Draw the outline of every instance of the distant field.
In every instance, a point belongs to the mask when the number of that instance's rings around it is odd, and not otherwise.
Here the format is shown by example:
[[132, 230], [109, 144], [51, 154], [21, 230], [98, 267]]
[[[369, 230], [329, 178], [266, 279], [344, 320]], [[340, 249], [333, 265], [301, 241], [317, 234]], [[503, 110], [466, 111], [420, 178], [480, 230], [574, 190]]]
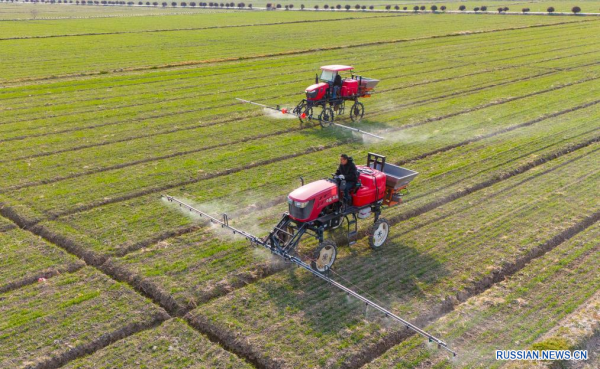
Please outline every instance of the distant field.
[[[190, 14], [171, 14], [175, 9], [39, 5], [40, 13], [71, 17], [126, 14], [110, 18], [0, 21], [0, 255], [0, 367], [113, 368], [117, 360], [122, 367], [231, 368], [357, 368], [498, 366], [491, 358], [495, 348], [526, 349], [568, 332], [567, 347], [592, 347], [599, 337], [594, 324], [575, 330], [574, 323], [594, 316], [600, 281], [598, 273], [600, 202], [600, 63], [600, 17], [501, 16], [319, 12], [217, 12], [185, 8]], [[286, 209], [286, 195], [299, 185], [299, 175], [310, 181], [328, 176], [343, 151], [363, 162], [368, 152], [382, 152], [389, 161], [420, 172], [400, 206], [386, 210], [384, 216], [393, 224], [391, 241], [381, 250], [371, 251], [364, 236], [368, 221], [361, 222], [359, 243], [346, 248], [343, 234], [334, 235], [341, 248], [332, 276], [446, 340], [460, 354], [456, 360], [428, 346], [424, 340], [300, 270], [295, 270], [169, 206], [159, 196], [168, 192], [217, 215], [227, 211], [233, 223], [262, 237]], [[355, 124], [342, 115], [339, 122], [387, 137], [380, 142], [339, 129], [301, 126], [296, 119], [279, 119], [254, 106], [238, 104], [236, 97], [293, 108], [321, 64], [352, 64], [360, 74], [381, 80], [376, 93], [365, 101], [365, 120]], [[27, 17], [27, 5], [0, 4], [4, 19]], [[315, 246], [307, 241], [301, 251]]]
[[[281, 5], [279, 12], [285, 12], [285, 5], [293, 5], [293, 9], [298, 10], [303, 4], [306, 9], [314, 10], [315, 4], [319, 6], [320, 12], [329, 12], [339, 4], [342, 8], [341, 12], [345, 12], [345, 5], [351, 5], [351, 10], [355, 10], [355, 5], [366, 6], [368, 11], [371, 5], [376, 10], [384, 10], [389, 5], [393, 11], [396, 5], [401, 10], [405, 8], [412, 11], [415, 6], [425, 6], [429, 12], [432, 5], [436, 5], [439, 12], [440, 6], [446, 6], [447, 11], [458, 11], [460, 6], [464, 5], [468, 11], [473, 11], [477, 7], [486, 6], [488, 12], [496, 12], [499, 7], [508, 7], [510, 12], [520, 12], [526, 7], [532, 12], [546, 12], [549, 7], [554, 7], [556, 12], [570, 12], [574, 6], [579, 6], [583, 12], [600, 13], [600, 0], [562, 1], [543, 0], [537, 1], [512, 1], [508, 0], [474, 1], [461, 1], [457, 0], [445, 1], [439, 1], [427, 0], [423, 1], [409, 0], [402, 1], [394, 0], [387, 1], [375, 0], [351, 0], [334, 2], [322, 0], [275, 1], [257, 0], [259, 1], [244, 2], [247, 8], [251, 3], [254, 8], [264, 8], [269, 2], [275, 7]], [[191, 6], [189, 1], [185, 2], [187, 6], [181, 6], [182, 0], [176, 0], [177, 6], [173, 7], [171, 1], [167, 1], [168, 7], [161, 6], [164, 1], [158, 1], [159, 6], [136, 6], [140, 1], [134, 1], [135, 6], [95, 6], [79, 6], [75, 4], [38, 4], [34, 5], [25, 3], [0, 3], [0, 19], [21, 19], [55, 17], [114, 17], [127, 16], [170, 15], [182, 13], [196, 14], [200, 13], [237, 12], [241, 10], [230, 8], [217, 9], [209, 7]], [[37, 9], [35, 17], [31, 9]], [[325, 4], [329, 6], [329, 10], [324, 9]], [[141, 3], [146, 4], [147, 0]]]

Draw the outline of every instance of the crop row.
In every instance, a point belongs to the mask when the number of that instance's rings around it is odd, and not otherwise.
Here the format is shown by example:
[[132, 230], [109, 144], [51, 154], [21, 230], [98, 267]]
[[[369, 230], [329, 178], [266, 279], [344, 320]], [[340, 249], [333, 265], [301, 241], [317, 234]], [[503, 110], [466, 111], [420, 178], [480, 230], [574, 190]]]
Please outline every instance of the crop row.
[[[49, 134], [55, 135], [60, 134], [65, 137], [64, 133], [72, 131], [74, 135], [87, 127], [81, 125], [75, 126], [74, 116], [64, 122], [66, 117], [48, 115], [49, 118], [52, 118], [47, 124], [40, 124], [41, 122], [33, 120], [29, 122], [14, 122], [3, 126], [4, 140], [14, 139], [22, 137], [25, 138], [33, 138], [37, 136], [45, 137]], [[216, 111], [224, 113], [228, 110], [233, 111], [239, 111], [239, 107], [234, 103], [233, 97], [237, 95], [230, 92], [231, 99], [224, 100], [223, 98], [217, 99], [210, 97], [209, 99], [213, 101], [213, 105], [202, 103], [198, 109], [198, 100], [190, 97], [185, 101], [183, 101], [174, 105], [171, 103], [165, 103], [155, 106], [151, 105], [152, 109], [147, 112], [150, 113], [149, 119], [150, 118], [156, 119], [162, 116], [167, 116], [167, 122], [172, 121], [172, 116], [176, 116], [181, 119], [186, 118], [186, 114], [196, 112], [205, 111], [214, 114], [215, 112], [215, 108], [221, 108]], [[104, 113], [102, 122], [100, 125], [96, 124], [90, 126], [86, 129], [91, 129], [99, 127], [106, 127], [105, 131], [110, 130], [118, 132], [131, 125], [132, 124], [123, 124], [128, 122], [116, 120], [113, 124], [110, 120], [110, 115]], [[141, 113], [139, 104], [134, 104], [128, 108], [120, 109], [116, 110], [120, 113], [114, 116], [119, 117], [126, 116], [135, 114], [135, 118], [132, 123], [135, 122], [138, 126], [141, 122], [138, 120], [145, 117]], [[84, 111], [79, 111], [77, 117], [85, 121], [86, 116], [91, 116], [89, 117], [97, 121], [99, 117], [93, 117], [93, 114], [96, 114], [103, 109], [105, 102], [101, 101], [102, 105], [93, 109], [88, 111], [87, 114], [81, 114], [86, 112]], [[260, 89], [253, 94], [261, 94], [276, 91], [280, 93], [287, 90], [284, 88], [271, 86], [264, 91]], [[401, 75], [403, 79], [408, 80], [402, 85], [410, 85], [410, 81], [416, 77], [411, 77], [405, 72]], [[454, 72], [447, 73], [440, 73], [440, 77], [445, 75], [447, 79], [453, 77]], [[29, 135], [25, 134], [28, 131], [24, 131], [27, 126], [31, 126], [34, 130], [29, 130]], [[161, 108], [161, 115], [156, 115], [156, 109]], [[191, 116], [197, 119], [203, 115], [193, 114]], [[168, 114], [168, 110], [172, 110], [175, 114]], [[545, 50], [544, 52], [556, 51], [556, 49], [552, 50]], [[50, 128], [52, 129], [46, 134], [43, 133]], [[221, 109], [224, 107], [232, 107], [225, 110]], [[262, 100], [270, 100], [268, 97], [266, 99], [263, 96]], [[181, 125], [184, 123], [179, 120], [178, 124]], [[74, 129], [70, 129], [69, 126], [77, 127]], [[389, 78], [384, 73], [383, 78]], [[418, 84], [417, 80], [411, 84]], [[100, 135], [102, 130], [99, 131], [95, 129]], [[430, 78], [436, 75], [434, 73], [433, 76], [426, 76]], [[200, 97], [200, 99], [206, 99], [206, 97]], [[171, 97], [167, 101], [173, 101]], [[214, 101], [218, 103], [218, 105], [214, 105]], [[297, 87], [295, 83], [292, 87]], [[35, 134], [36, 130], [40, 133]], [[271, 99], [276, 99], [276, 97], [272, 97]], [[167, 110], [167, 114], [165, 114], [165, 109]], [[32, 144], [31, 140], [28, 144]], [[111, 115], [115, 114], [113, 111]], [[61, 127], [60, 130], [56, 128]], [[187, 95], [183, 95], [185, 98]], [[48, 103], [44, 103], [45, 106]], [[108, 104], [109, 107], [112, 104]], [[83, 121], [79, 121], [80, 124]], [[66, 125], [65, 123], [71, 123]], [[38, 141], [42, 139], [41, 137]], [[398, 88], [399, 86], [394, 87]]]
[[[439, 135], [441, 139], [445, 139], [444, 130], [446, 131], [450, 128], [455, 128], [454, 124], [450, 124], [449, 122], [435, 122], [428, 126], [420, 128], [417, 127], [413, 129], [403, 132], [400, 136], [404, 135], [405, 138], [416, 137], [427, 137], [422, 135], [427, 134], [426, 128], [435, 127], [439, 130], [441, 127], [442, 131]], [[584, 95], [589, 93], [593, 93], [593, 89], [589, 91], [586, 87], [582, 89], [578, 87], [568, 88], [555, 95], [557, 103], [561, 100], [563, 95], [572, 94], [574, 101], [575, 95]], [[485, 123], [484, 114], [492, 114], [493, 111], [496, 111], [502, 115], [505, 110], [501, 108], [505, 108], [509, 109], [511, 105], [518, 106], [519, 104], [516, 103], [512, 104], [508, 104], [504, 107], [497, 107], [489, 109], [487, 111], [479, 113], [482, 117], [482, 123]], [[414, 149], [424, 152], [430, 151], [431, 145], [434, 144], [435, 146], [440, 145], [433, 142], [424, 145], [419, 141]], [[535, 104], [530, 107], [530, 111], [534, 114], [538, 114], [535, 108], [539, 107], [541, 102], [535, 102], [535, 97], [532, 97], [521, 103], [525, 103], [528, 101]], [[463, 124], [467, 124], [474, 119], [471, 115], [468, 117], [456, 117], [451, 121], [459, 121]], [[36, 203], [44, 207], [48, 206], [48, 200], [36, 201]], [[472, 137], [472, 129], [465, 133]], [[553, 100], [549, 100], [540, 105], [543, 106]], [[522, 117], [517, 115], [512, 119], [518, 119]], [[593, 88], [593, 84], [586, 84], [592, 88]], [[35, 191], [39, 194], [39, 188]], [[23, 199], [27, 202], [27, 196]], [[470, 123], [472, 128], [474, 123]], [[469, 122], [465, 120], [469, 118]]]
[[[364, 243], [341, 252], [346, 255], [334, 271], [333, 278], [391, 307], [402, 315], [418, 322], [448, 307], [470, 289], [486, 282], [491, 272], [507, 262], [524, 255], [599, 209], [587, 201], [596, 186], [600, 173], [589, 169], [599, 148], [595, 145], [541, 166], [540, 170], [515, 177], [453, 203], [402, 224], [402, 228], [420, 225], [393, 242], [380, 252], [365, 251]], [[404, 327], [395, 327], [383, 317], [375, 315], [358, 302], [351, 300], [307, 274], [295, 270], [269, 277], [210, 302], [195, 310], [191, 315], [214, 333], [227, 328], [231, 337], [243, 336], [247, 347], [268, 367], [325, 366], [356, 366], [368, 352], [381, 350], [378, 346], [391, 344], [395, 339], [385, 337]], [[529, 227], [533, 221], [538, 227]]]
[[76, 356], [91, 352], [127, 335], [153, 326], [168, 318], [166, 312], [158, 308], [126, 286], [111, 280], [102, 274], [90, 268], [85, 268], [71, 274], [64, 274], [45, 281], [0, 294], [0, 365], [7, 368], [26, 367], [42, 364], [55, 367]]
[[116, 362], [121, 367], [141, 367], [152, 368], [175, 367], [187, 368], [196, 367], [222, 369], [252, 368], [252, 366], [202, 336], [178, 317], [165, 322], [159, 326], [130, 336], [96, 352], [89, 356], [68, 363], [64, 368], [71, 369], [93, 368], [104, 369], [114, 368]]
[[[598, 336], [600, 332], [600, 320], [597, 318], [600, 313], [600, 289], [596, 289], [596, 293], [587, 300], [576, 307], [572, 305], [566, 308], [568, 315], [558, 321], [552, 329], [543, 333], [536, 331], [538, 335], [532, 345], [532, 349], [583, 349], [588, 351], [589, 357], [585, 362], [584, 368], [594, 368], [598, 366], [599, 362], [597, 346]], [[507, 365], [508, 368], [525, 368], [526, 366], [521, 363], [510, 363], [514, 365]], [[552, 362], [538, 362], [538, 364], [548, 364], [547, 367], [551, 366]], [[593, 230], [587, 232], [593, 237]], [[596, 230], [599, 225], [595, 225]], [[598, 243], [595, 248], [598, 249]]]
[[[575, 348], [565, 341], [563, 324], [560, 320], [576, 309], [600, 289], [600, 279], [595, 270], [600, 260], [599, 244], [600, 228], [597, 223], [581, 233], [535, 260], [511, 277], [478, 296], [471, 299], [429, 327], [434, 332], [442, 334], [459, 354], [457, 359], [451, 359], [425, 344], [421, 338], [413, 338], [404, 342], [370, 364], [367, 368], [391, 367], [398, 368], [414, 367], [426, 361], [433, 367], [471, 367], [475, 365], [483, 365], [492, 368], [505, 363], [494, 361], [494, 350], [505, 350], [517, 347], [525, 349], [562, 349]], [[538, 338], [551, 330], [563, 332], [559, 336], [536, 342]], [[580, 320], [571, 325], [576, 326], [585, 323]]]
[[[199, 302], [227, 291], [229, 285], [236, 285], [248, 278], [246, 268], [260, 270], [254, 279], [259, 278], [266, 268], [259, 265], [264, 263], [259, 254], [254, 255], [243, 248], [246, 242], [219, 244], [219, 238], [215, 239], [206, 232], [193, 232], [188, 235], [160, 240], [142, 250], [113, 263], [123, 266], [159, 285], [171, 293], [184, 306], [192, 302]], [[578, 133], [584, 130], [586, 119], [579, 118], [579, 128], [574, 125], [557, 129], [551, 121], [522, 132], [495, 139], [487, 140], [471, 147], [441, 156], [411, 163], [411, 167], [424, 172], [423, 184], [412, 189], [405, 205], [398, 208], [401, 216], [421, 214], [445, 203], [445, 197], [464, 188], [499, 178], [504, 179], [500, 174], [527, 165], [532, 156], [550, 152], [557, 148], [547, 149], [552, 145], [567, 145], [565, 134], [570, 130], [576, 142], [590, 136], [579, 137]], [[225, 211], [233, 215], [237, 225], [260, 235], [265, 233], [276, 221], [278, 211], [269, 208], [259, 213], [253, 212], [248, 218], [239, 214], [236, 220], [234, 206], [238, 208], [251, 198], [254, 204], [267, 203], [275, 195], [286, 196], [281, 192], [294, 188], [289, 181], [283, 188], [269, 187], [270, 195], [253, 195], [253, 192], [203, 203], [198, 206], [214, 213]], [[459, 161], [463, 166], [472, 168], [473, 176], [462, 183], [455, 183], [456, 176], [451, 173], [435, 181], [427, 180], [443, 170], [452, 171], [446, 166], [449, 160]], [[519, 136], [540, 129], [544, 126], [552, 128], [540, 137], [519, 140]], [[152, 213], [150, 206], [139, 203], [139, 212]], [[482, 163], [478, 164], [472, 156], [476, 153], [482, 153]], [[131, 243], [124, 243], [121, 247], [131, 249]], [[511, 149], [511, 144], [515, 144], [516, 149]], [[389, 212], [392, 221], [394, 212]], [[425, 167], [433, 173], [428, 174]]]
[[[67, 103], [78, 102], [77, 106], [71, 107], [77, 109], [81, 106], [81, 102], [103, 95], [114, 96], [114, 90], [123, 91], [132, 90], [115, 96], [123, 97], [133, 94], [141, 94], [154, 93], [164, 86], [175, 90], [188, 89], [213, 82], [216, 76], [227, 85], [227, 81], [236, 82], [263, 79], [272, 74], [265, 66], [281, 69], [282, 75], [308, 71], [313, 66], [320, 66], [306, 56], [296, 55], [277, 59], [245, 61], [208, 66], [197, 66], [192, 69], [182, 69], [155, 71], [142, 74], [138, 73], [116, 76], [105, 76], [68, 81], [36, 84], [2, 89], [2, 102], [12, 98], [10, 110], [4, 109], [8, 113], [18, 107], [54, 106], [56, 101]], [[410, 42], [403, 45], [402, 52], [409, 54], [404, 56], [404, 63], [399, 65], [407, 77], [434, 71], [416, 67], [412, 64], [414, 52], [418, 52], [419, 59], [425, 57], [427, 66], [438, 60], [440, 54], [423, 47], [427, 45], [438, 48], [445, 53], [450, 53], [453, 62], [461, 60], [463, 65], [468, 59], [471, 64], [489, 60], [491, 50], [497, 53], [515, 49], [519, 42], [534, 42], [532, 46], [545, 45], [549, 36], [554, 34], [553, 41], [556, 46], [564, 38], [556, 35], [556, 28], [539, 28], [526, 31], [506, 32], [495, 37], [493, 48], [486, 41], [491, 35], [472, 35], [468, 42], [461, 38], [451, 39], [443, 38]], [[362, 72], [366, 70], [393, 69], [400, 61], [392, 57], [397, 53], [388, 45], [381, 45], [377, 47], [365, 47], [365, 52], [377, 50], [380, 58], [388, 63], [378, 65], [363, 61], [359, 64]], [[323, 63], [333, 62], [340, 57], [340, 51], [327, 51], [320, 58]], [[577, 32], [582, 28], [587, 28], [590, 24], [572, 24], [560, 26], [564, 31]], [[359, 61], [360, 55], [344, 55], [350, 61]], [[459, 46], [474, 49], [468, 53], [458, 53]], [[13, 100], [20, 98], [23, 103]], [[498, 57], [494, 54], [492, 60]], [[440, 70], [451, 69], [447, 67]], [[439, 69], [439, 65], [433, 65]]]
[[[29, 46], [31, 40], [11, 40], [3, 41], [4, 62], [2, 68], [3, 80], [58, 74], [125, 68], [136, 66], [156, 66], [169, 63], [186, 63], [199, 60], [207, 61], [231, 58], [256, 57], [271, 53], [278, 54], [312, 48], [331, 47], [332, 42], [330, 35], [324, 35], [319, 27], [308, 27], [294, 24], [279, 27], [275, 26], [256, 26], [249, 32], [241, 34], [235, 29], [170, 32], [166, 34], [143, 34], [98, 36], [97, 44], [105, 45], [110, 51], [91, 45], [81, 38], [63, 39], [43, 39], [35, 41], [35, 48]], [[376, 24], [367, 20], [357, 20], [339, 21], [338, 27], [351, 29], [343, 35], [345, 39], [351, 38], [354, 44], [369, 42], [376, 38], [379, 42], [396, 40], [400, 34], [405, 39], [415, 37], [425, 37], [442, 33], [449, 33], [465, 27], [465, 23], [477, 30], [489, 30], [512, 27], [528, 27], [534, 22], [541, 24], [562, 23], [566, 20], [547, 17], [511, 17], [510, 21], [499, 17], [475, 18], [462, 17], [458, 27], [453, 16], [436, 19], [436, 29], [425, 29], [414, 27], [416, 23], [427, 21], [425, 16], [418, 19], [414, 17], [396, 17], [381, 19]], [[213, 39], [230, 39], [231, 42], [215, 47]], [[41, 47], [51, 56], [40, 60], [37, 51]], [[298, 32], [303, 34], [302, 40], [289, 41]], [[341, 38], [336, 44], [340, 46], [348, 44]], [[28, 60], [26, 67], [19, 61]], [[152, 64], [148, 65], [148, 60], [152, 60]]]
[[0, 293], [13, 289], [35, 282], [40, 278], [48, 278], [57, 274], [68, 272], [72, 272], [82, 267], [83, 263], [73, 256], [68, 254], [63, 250], [52, 245], [26, 231], [19, 229], [12, 229], [4, 232], [0, 232], [0, 252], [3, 261], [0, 267]]

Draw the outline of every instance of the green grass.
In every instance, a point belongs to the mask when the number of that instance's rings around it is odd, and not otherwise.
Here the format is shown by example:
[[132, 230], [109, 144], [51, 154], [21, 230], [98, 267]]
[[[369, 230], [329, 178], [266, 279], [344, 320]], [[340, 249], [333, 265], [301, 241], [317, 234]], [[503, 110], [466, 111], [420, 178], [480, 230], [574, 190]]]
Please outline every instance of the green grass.
[[202, 367], [207, 368], [250, 368], [251, 366], [207, 339], [191, 328], [182, 320], [175, 318], [164, 323], [159, 327], [136, 334], [127, 338], [84, 358], [69, 363], [65, 368], [71, 369], [96, 368], [126, 368], [130, 367], [143, 368], [161, 368], [165, 367], [188, 368]]
[[[39, 6], [40, 11], [92, 19], [1, 21], [0, 158], [0, 202], [5, 216], [31, 223], [24, 229], [11, 229], [11, 222], [0, 220], [1, 280], [14, 284], [50, 270], [62, 272], [43, 283], [31, 281], [0, 295], [0, 367], [24, 367], [31, 356], [43, 360], [98, 341], [101, 336], [134, 325], [139, 327], [67, 363], [64, 367], [240, 367], [244, 358], [278, 367], [341, 367], [376, 351], [369, 348], [401, 328], [297, 269], [275, 272], [269, 254], [246, 247], [246, 241], [220, 233], [158, 199], [165, 192], [193, 203], [215, 215], [228, 212], [234, 224], [262, 237], [286, 209], [285, 196], [299, 185], [300, 174], [309, 182], [329, 175], [343, 151], [362, 163], [368, 151], [385, 154], [389, 160], [420, 172], [401, 205], [384, 213], [393, 223], [391, 243], [378, 253], [370, 250], [364, 237], [353, 247], [341, 247], [333, 276], [413, 321], [430, 323], [435, 333], [473, 355], [517, 339], [530, 345], [553, 338], [562, 323], [584, 308], [584, 297], [593, 294], [595, 279], [583, 268], [593, 264], [593, 252], [558, 254], [559, 250], [593, 250], [588, 241], [598, 237], [589, 230], [518, 272], [519, 277], [472, 296], [456, 309], [471, 315], [438, 315], [442, 300], [455, 301], [508, 262], [513, 262], [598, 210], [598, 144], [600, 124], [598, 42], [588, 35], [598, 33], [600, 22], [594, 17], [439, 15], [399, 15], [335, 12], [232, 12], [168, 9]], [[387, 141], [375, 141], [337, 129], [301, 128], [297, 120], [268, 117], [259, 107], [237, 104], [236, 97], [293, 107], [321, 64], [351, 64], [363, 75], [381, 79], [377, 94], [365, 101], [366, 116], [359, 125], [342, 118], [338, 122], [386, 136]], [[422, 347], [422, 339], [408, 339], [371, 364], [386, 363], [453, 365]], [[521, 317], [511, 314], [512, 303], [470, 310], [470, 306], [510, 284], [516, 300], [531, 295]], [[63, 272], [77, 260], [62, 247], [82, 257], [105, 271], [135, 285], [155, 302], [90, 267]], [[537, 285], [572, 286], [568, 277], [579, 266], [586, 284], [563, 295]], [[194, 308], [186, 320], [170, 319], [157, 327], [158, 303], [169, 307], [173, 314]], [[0, 18], [24, 16], [29, 6], [0, 3]], [[501, 333], [484, 324], [496, 318], [519, 323]], [[529, 270], [553, 255], [547, 269]], [[44, 235], [58, 243], [53, 246], [28, 231]], [[307, 240], [299, 251], [308, 252], [315, 244]], [[142, 69], [171, 63], [182, 65], [167, 68]], [[126, 11], [126, 17], [97, 18]], [[208, 331], [220, 347], [202, 335]], [[553, 302], [542, 293], [555, 293]]]
[[81, 345], [88, 344], [105, 333], [111, 333], [128, 324], [149, 322], [160, 314], [160, 310], [146, 299], [138, 295], [128, 287], [118, 284], [95, 270], [85, 268], [73, 274], [67, 274], [50, 279], [46, 282], [39, 283], [0, 295], [0, 332], [0, 356], [2, 360], [0, 364], [4, 367], [23, 367], [66, 352]]
[[28, 232], [18, 229], [14, 229], [0, 233], [0, 253], [2, 256], [2, 263], [0, 266], [0, 273], [1, 287], [13, 282], [29, 277], [33, 278], [46, 272], [57, 270], [66, 270], [69, 265], [73, 264], [77, 264], [78, 259], [59, 248], [46, 242], [38, 237], [33, 236]]

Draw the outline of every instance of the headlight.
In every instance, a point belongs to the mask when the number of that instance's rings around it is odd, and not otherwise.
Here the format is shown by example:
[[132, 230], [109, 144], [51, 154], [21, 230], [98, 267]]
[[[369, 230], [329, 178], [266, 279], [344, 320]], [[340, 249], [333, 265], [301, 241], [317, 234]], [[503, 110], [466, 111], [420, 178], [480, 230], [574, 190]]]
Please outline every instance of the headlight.
[[296, 201], [294, 203], [296, 207], [301, 208], [305, 208], [307, 206], [308, 202], [309, 201], [304, 202], [300, 202]]
[[287, 201], [290, 205], [291, 204], [293, 203], [293, 200], [289, 197], [288, 196]]

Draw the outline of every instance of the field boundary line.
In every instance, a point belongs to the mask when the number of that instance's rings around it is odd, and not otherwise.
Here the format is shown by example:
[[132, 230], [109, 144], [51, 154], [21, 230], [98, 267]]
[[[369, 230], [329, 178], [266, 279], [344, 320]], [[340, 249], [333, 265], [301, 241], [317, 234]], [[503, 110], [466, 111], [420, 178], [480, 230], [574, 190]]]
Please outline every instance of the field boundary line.
[[[440, 38], [455, 37], [519, 30], [534, 28], [558, 26], [575, 23], [593, 22], [597, 20], [581, 20], [579, 21], [567, 21], [548, 24], [537, 24], [524, 26], [472, 31], [458, 31], [446, 34], [404, 39], [399, 39], [352, 44], [318, 48], [311, 48], [300, 50], [296, 50], [258, 55], [253, 55], [223, 58], [180, 62], [151, 66], [145, 66], [118, 68], [107, 72], [112, 73], [134, 72], [148, 70], [164, 69], [206, 64], [213, 64], [249, 60], [263, 59], [281, 56], [300, 55], [325, 51], [340, 50], [370, 46], [411, 42]], [[89, 72], [84, 72], [41, 77], [21, 78], [6, 80], [1, 80], [0, 84], [30, 81], [34, 81], [53, 80], [66, 78], [90, 76], [106, 74], [105, 71], [93, 71]]]
[[141, 322], [131, 323], [124, 326], [111, 332], [103, 334], [99, 337], [87, 343], [76, 346], [60, 354], [46, 358], [31, 367], [35, 369], [56, 369], [71, 361], [93, 353], [108, 346], [113, 343], [135, 334], [158, 327], [164, 322], [172, 318], [165, 312], [153, 313], [150, 320], [145, 322]]
[[29, 275], [7, 283], [0, 285], [0, 294], [18, 289], [28, 285], [36, 283], [41, 278], [49, 279], [55, 276], [68, 273], [68, 274], [76, 272], [83, 268], [86, 264], [81, 260], [80, 260], [58, 267], [53, 267], [49, 268], [39, 271], [37, 271]]

